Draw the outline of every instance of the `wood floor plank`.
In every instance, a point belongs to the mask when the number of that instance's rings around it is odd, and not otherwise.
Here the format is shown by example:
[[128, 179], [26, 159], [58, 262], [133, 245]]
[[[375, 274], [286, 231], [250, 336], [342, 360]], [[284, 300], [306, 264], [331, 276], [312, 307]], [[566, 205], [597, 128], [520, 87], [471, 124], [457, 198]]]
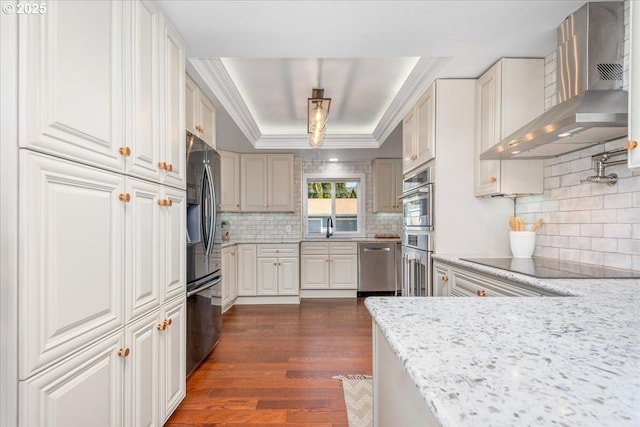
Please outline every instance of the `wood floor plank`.
[[361, 298], [355, 299], [319, 299], [303, 300], [300, 305], [277, 305], [235, 306], [224, 315], [221, 341], [209, 357], [188, 379], [186, 398], [167, 423], [168, 427], [200, 426], [204, 427], [275, 426], [298, 427], [348, 427], [340, 380], [331, 378], [336, 375], [371, 374], [371, 318]]

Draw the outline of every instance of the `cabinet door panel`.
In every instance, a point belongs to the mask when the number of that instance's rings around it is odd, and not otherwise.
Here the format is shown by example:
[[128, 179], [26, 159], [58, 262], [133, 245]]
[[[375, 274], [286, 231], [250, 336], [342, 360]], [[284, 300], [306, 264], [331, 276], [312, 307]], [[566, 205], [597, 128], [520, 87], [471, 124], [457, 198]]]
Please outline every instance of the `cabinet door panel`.
[[220, 207], [221, 211], [240, 211], [240, 158], [239, 154], [230, 152], [220, 151], [219, 152], [221, 159], [221, 176]]
[[118, 151], [124, 141], [123, 120], [124, 64], [122, 2], [101, 1], [81, 2], [66, 2], [47, 2], [47, 13], [35, 18], [28, 15], [20, 15], [19, 50], [20, 54], [19, 69], [20, 76], [24, 76], [19, 85], [19, 118], [21, 133], [18, 141], [21, 147], [29, 147], [85, 163], [115, 170], [122, 170], [125, 161]]
[[268, 195], [267, 202], [269, 211], [293, 211], [293, 156], [287, 155], [270, 155], [267, 157], [268, 165]]
[[122, 324], [124, 233], [125, 204], [119, 200], [119, 195], [124, 192], [123, 178], [118, 175], [27, 151], [20, 150], [20, 210], [23, 214], [20, 225], [19, 283], [19, 333], [21, 338], [19, 348], [21, 356], [20, 377], [25, 378], [39, 369], [85, 344], [97, 339], [114, 330]]
[[434, 286], [433, 292], [433, 296], [438, 297], [451, 295], [450, 278], [450, 274], [448, 268], [445, 266], [434, 263], [433, 280]]
[[198, 87], [189, 77], [185, 77], [185, 126], [187, 131], [197, 136], [196, 123], [197, 99]]
[[166, 306], [164, 319], [170, 320], [170, 323], [162, 333], [161, 338], [162, 357], [161, 364], [162, 375], [163, 380], [161, 384], [161, 408], [163, 416], [162, 423], [163, 425], [186, 395], [186, 299], [183, 297], [177, 299]]
[[160, 261], [161, 245], [160, 208], [157, 203], [160, 198], [160, 186], [143, 181], [128, 178], [126, 188], [131, 200], [125, 207], [127, 228], [126, 237], [126, 259], [130, 262], [126, 262], [125, 281], [126, 296], [125, 317], [127, 321], [141, 314], [159, 306], [161, 300], [160, 293], [160, 267], [165, 264]]
[[241, 155], [241, 178], [240, 182], [241, 188], [241, 211], [266, 211], [267, 197], [266, 188], [267, 164], [265, 156], [261, 155]]
[[41, 426], [48, 425], [57, 426], [82, 427], [86, 426], [107, 427], [123, 425], [122, 393], [123, 385], [124, 360], [117, 355], [119, 349], [122, 345], [122, 333], [107, 338], [81, 352], [70, 357], [46, 371], [20, 383], [19, 416], [21, 426]]
[[329, 289], [329, 257], [328, 253], [323, 255], [301, 255], [301, 289]]
[[416, 137], [416, 120], [415, 109], [413, 109], [403, 118], [403, 137], [402, 135], [403, 143], [403, 172], [405, 173], [415, 168], [417, 156]]
[[334, 289], [357, 289], [358, 280], [357, 279], [357, 255], [345, 255], [333, 256], [332, 254], [330, 265], [330, 287]]
[[163, 84], [164, 99], [161, 120], [164, 126], [161, 136], [161, 146], [160, 161], [170, 165], [171, 170], [161, 172], [164, 176], [163, 183], [182, 189], [186, 189], [186, 161], [185, 106], [185, 58], [184, 45], [178, 34], [171, 28], [165, 20], [161, 19], [161, 26], [163, 33], [161, 37], [164, 75]]
[[203, 129], [200, 134], [200, 138], [212, 147], [216, 149], [216, 142], [215, 138], [216, 134], [216, 124], [215, 109], [212, 103], [200, 92], [198, 99], [199, 101], [200, 125]]
[[158, 168], [160, 143], [159, 120], [160, 90], [159, 79], [159, 11], [149, 2], [138, 1], [125, 4], [131, 7], [133, 15], [133, 49], [131, 53], [133, 67], [131, 71], [132, 84], [131, 111], [126, 115], [128, 121], [127, 126], [131, 133], [127, 142], [131, 148], [131, 154], [127, 159], [127, 170], [130, 174], [158, 181], [160, 176], [160, 169]]
[[436, 117], [435, 106], [435, 84], [432, 84], [420, 98], [416, 104], [417, 138], [417, 147], [418, 165], [421, 165], [435, 157], [435, 121]]
[[237, 249], [238, 253], [237, 267], [238, 277], [237, 275], [238, 295], [241, 296], [255, 296], [257, 292], [256, 267], [256, 245], [238, 245]]
[[126, 360], [125, 379], [125, 415], [126, 425], [135, 426], [160, 426], [159, 395], [159, 331], [157, 327], [159, 321], [158, 310], [126, 327], [126, 346], [130, 349], [130, 353]]
[[[499, 95], [500, 86], [499, 79], [499, 68], [497, 65], [478, 80], [476, 97], [477, 103], [477, 118], [476, 123], [477, 129], [475, 158], [477, 158], [484, 151], [498, 142], [500, 137], [500, 118], [498, 112], [500, 108]], [[499, 192], [500, 178], [500, 160], [478, 160], [476, 163], [476, 180], [476, 195], [485, 195]]]
[[[640, 143], [640, 5], [636, 2], [630, 2], [630, 29], [629, 78], [629, 140], [635, 141]], [[640, 145], [628, 150], [628, 168], [640, 168]]]
[[258, 258], [257, 263], [257, 295], [277, 295], [278, 289], [278, 277], [277, 258]]
[[278, 258], [278, 295], [298, 295], [299, 291], [299, 263], [298, 258]]
[[373, 212], [396, 212], [398, 203], [395, 194], [396, 190], [395, 185], [395, 167], [393, 159], [375, 159], [373, 169], [373, 193], [374, 197], [373, 202]]
[[161, 256], [163, 261], [160, 267], [164, 267], [160, 275], [164, 287], [163, 292], [163, 299], [166, 300], [185, 292], [186, 288], [185, 280], [186, 276], [186, 202], [185, 191], [178, 190], [165, 186], [163, 198], [171, 203], [169, 206], [164, 205], [161, 209], [164, 220], [163, 233], [165, 241], [161, 246], [165, 252]]

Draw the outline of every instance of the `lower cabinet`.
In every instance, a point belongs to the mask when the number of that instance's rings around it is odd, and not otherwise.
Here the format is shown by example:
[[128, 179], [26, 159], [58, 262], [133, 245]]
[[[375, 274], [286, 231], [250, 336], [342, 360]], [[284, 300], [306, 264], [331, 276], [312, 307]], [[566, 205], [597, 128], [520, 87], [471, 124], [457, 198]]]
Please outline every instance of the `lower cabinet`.
[[237, 246], [237, 288], [238, 296], [257, 296], [257, 280], [256, 267], [257, 259], [256, 250], [256, 245], [250, 244], [241, 244]]
[[357, 289], [357, 243], [353, 242], [301, 242], [301, 289], [344, 289], [353, 290]]
[[488, 274], [457, 266], [452, 265], [438, 261], [434, 261], [433, 277], [434, 289], [434, 296], [454, 296], [463, 297], [467, 296], [494, 297], [550, 296], [558, 296], [559, 294], [512, 281]]
[[261, 296], [284, 295], [299, 295], [299, 265], [298, 244], [258, 244], [257, 247], [257, 283], [256, 295]]
[[163, 425], [186, 394], [186, 350], [185, 297], [181, 296], [169, 302], [159, 309], [131, 323], [123, 329], [76, 353], [50, 368], [20, 383], [20, 426], [49, 425], [66, 426]]
[[222, 255], [222, 308], [223, 312], [232, 306], [238, 294], [237, 275], [237, 258], [236, 254], [237, 250], [237, 246], [233, 246], [222, 249], [221, 257]]

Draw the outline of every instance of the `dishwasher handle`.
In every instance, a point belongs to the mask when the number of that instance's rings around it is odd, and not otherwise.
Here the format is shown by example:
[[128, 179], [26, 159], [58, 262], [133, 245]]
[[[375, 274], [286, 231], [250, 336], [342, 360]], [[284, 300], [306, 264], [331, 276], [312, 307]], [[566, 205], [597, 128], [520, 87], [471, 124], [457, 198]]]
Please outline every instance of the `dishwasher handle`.
[[379, 248], [366, 248], [366, 246], [363, 250], [366, 252], [382, 251], [386, 251], [387, 252], [391, 251], [391, 248], [387, 247]]

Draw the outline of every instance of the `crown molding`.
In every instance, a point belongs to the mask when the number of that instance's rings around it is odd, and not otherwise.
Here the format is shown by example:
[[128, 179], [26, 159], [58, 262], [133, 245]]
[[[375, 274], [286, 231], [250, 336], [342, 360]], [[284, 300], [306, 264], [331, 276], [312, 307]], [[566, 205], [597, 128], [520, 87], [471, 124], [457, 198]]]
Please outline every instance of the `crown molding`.
[[435, 79], [451, 58], [420, 58], [403, 85], [385, 112], [372, 133], [372, 137], [379, 141], [379, 146], [383, 143], [417, 101], [418, 99]]
[[[378, 149], [380, 145], [377, 140], [369, 134], [327, 134], [320, 149]], [[270, 134], [268, 135], [262, 135], [255, 145], [255, 149], [310, 149], [308, 134]]]
[[219, 58], [192, 58], [188, 60], [194, 69], [211, 90], [222, 108], [224, 108], [237, 125], [241, 131], [247, 138], [252, 145], [256, 146], [256, 143], [262, 135], [261, 131], [237, 88], [228, 73], [222, 62]]
[[[257, 149], [306, 149], [310, 148], [307, 134], [263, 134], [222, 62], [219, 58], [190, 58], [188, 68], [195, 71], [212, 92], [218, 103], [226, 111], [249, 141]], [[449, 62], [450, 58], [420, 58], [397, 94], [371, 134], [326, 134], [322, 148], [338, 149], [379, 148], [416, 102], [419, 97], [435, 79], [444, 66]]]

